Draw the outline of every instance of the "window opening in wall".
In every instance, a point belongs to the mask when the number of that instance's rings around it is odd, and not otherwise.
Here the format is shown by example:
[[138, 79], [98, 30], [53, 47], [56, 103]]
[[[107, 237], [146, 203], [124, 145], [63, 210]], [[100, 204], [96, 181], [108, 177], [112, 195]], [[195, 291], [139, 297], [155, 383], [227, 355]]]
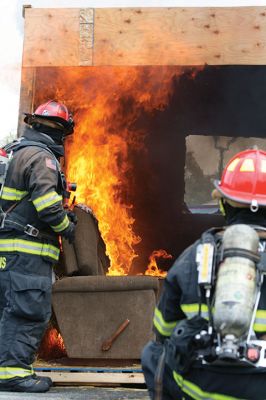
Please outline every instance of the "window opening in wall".
[[185, 177], [185, 190], [184, 199], [188, 212], [195, 214], [206, 214], [219, 213], [217, 202], [211, 199], [211, 193], [214, 187], [213, 180], [220, 178], [225, 165], [236, 153], [251, 148], [258, 147], [259, 149], [266, 150], [266, 139], [251, 137], [215, 136], [195, 135], [187, 135], [186, 140]]

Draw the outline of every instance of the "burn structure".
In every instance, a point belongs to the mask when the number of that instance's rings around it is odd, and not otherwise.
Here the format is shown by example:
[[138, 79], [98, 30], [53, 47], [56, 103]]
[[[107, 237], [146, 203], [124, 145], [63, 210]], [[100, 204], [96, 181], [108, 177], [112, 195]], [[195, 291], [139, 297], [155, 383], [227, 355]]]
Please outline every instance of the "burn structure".
[[[128, 145], [126, 156], [119, 151], [115, 155], [117, 159], [117, 169], [122, 168], [123, 178], [116, 194], [120, 196], [119, 201], [132, 205], [133, 227], [134, 231], [142, 240], [135, 245], [137, 256], [134, 260], [129, 273], [143, 272], [146, 268], [148, 256], [156, 249], [164, 249], [175, 258], [187, 246], [204, 230], [213, 223], [221, 225], [221, 218], [214, 210], [206, 212], [200, 204], [195, 212], [185, 200], [186, 185], [185, 178], [186, 168], [192, 167], [191, 153], [186, 150], [186, 139], [191, 135], [198, 136], [198, 147], [202, 146], [202, 137], [213, 137], [213, 149], [219, 137], [238, 138], [264, 138], [266, 123], [264, 108], [266, 93], [266, 70], [264, 66], [207, 66], [199, 67], [120, 67], [118, 72], [116, 68], [87, 67], [85, 72], [77, 68], [71, 73], [65, 69], [39, 68], [36, 75], [36, 88], [43, 87], [43, 81], [49, 79], [50, 85], [47, 89], [47, 95], [52, 96], [58, 87], [63, 87], [62, 79], [70, 89], [78, 85], [81, 93], [90, 86], [93, 78], [96, 82], [94, 88], [105, 78], [111, 79], [117, 73], [131, 76], [132, 71], [138, 74], [139, 84], [144, 81], [143, 94], [150, 92], [158, 101], [150, 102], [149, 107], [144, 104], [138, 91], [137, 96], [133, 92], [123, 90], [121, 84], [115, 87], [116, 105], [113, 115], [102, 116], [103, 130], [100, 144], [104, 145], [104, 136], [120, 135]], [[61, 95], [75, 107], [83, 109], [83, 116], [90, 113], [90, 96], [76, 98], [66, 88]], [[196, 184], [194, 188], [194, 192], [201, 191], [199, 174], [204, 175], [203, 167], [198, 165], [193, 171]], [[228, 157], [225, 151], [218, 155], [220, 159], [216, 171], [212, 174], [212, 178], [218, 175], [219, 171]], [[167, 269], [171, 263], [171, 259], [163, 260], [159, 261], [161, 268]], [[161, 103], [159, 98], [160, 76], [162, 86], [166, 93]], [[108, 104], [110, 93], [103, 93]], [[86, 137], [83, 133], [83, 142], [86, 147]], [[68, 154], [69, 164], [74, 159]], [[126, 123], [127, 131], [122, 130]], [[36, 102], [41, 100], [35, 97]], [[98, 74], [94, 75], [97, 68]]]

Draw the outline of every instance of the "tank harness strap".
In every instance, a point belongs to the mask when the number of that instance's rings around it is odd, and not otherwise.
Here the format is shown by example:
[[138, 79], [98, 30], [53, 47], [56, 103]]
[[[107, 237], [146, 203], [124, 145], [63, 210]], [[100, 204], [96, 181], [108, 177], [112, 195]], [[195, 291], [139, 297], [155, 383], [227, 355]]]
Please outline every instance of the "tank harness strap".
[[259, 263], [261, 256], [251, 251], [243, 249], [235, 248], [229, 248], [224, 250], [220, 253], [220, 261], [221, 261], [228, 257], [243, 257], [248, 259], [254, 262], [255, 263]]
[[32, 237], [34, 237], [43, 240], [47, 240], [55, 242], [57, 241], [56, 238], [51, 235], [47, 233], [42, 232], [31, 224], [28, 224], [24, 225], [10, 219], [6, 218], [5, 219], [4, 224], [4, 228], [10, 228], [26, 234]]
[[31, 224], [23, 224], [13, 220], [7, 217], [11, 214], [11, 213], [22, 200], [24, 200], [29, 197], [28, 193], [24, 198], [18, 201], [12, 205], [4, 212], [2, 212], [0, 229], [9, 228], [22, 232], [32, 237], [35, 237], [42, 240], [48, 240], [53, 242], [57, 242], [56, 238], [51, 235], [47, 234], [49, 233], [42, 232]]
[[29, 140], [26, 140], [22, 138], [21, 138], [5, 146], [4, 147], [4, 148], [7, 153], [11, 151], [17, 151], [25, 147], [32, 146], [40, 147], [41, 148], [45, 149], [55, 157], [53, 153], [46, 144]]

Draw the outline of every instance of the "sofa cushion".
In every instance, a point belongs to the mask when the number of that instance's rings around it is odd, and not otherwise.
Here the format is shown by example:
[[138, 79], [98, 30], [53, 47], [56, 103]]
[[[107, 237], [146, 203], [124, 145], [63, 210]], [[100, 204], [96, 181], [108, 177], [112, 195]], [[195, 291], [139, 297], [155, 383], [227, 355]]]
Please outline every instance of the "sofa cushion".
[[159, 285], [158, 278], [150, 276], [96, 276], [84, 277], [76, 276], [74, 277], [62, 278], [54, 283], [53, 288], [53, 292], [94, 292], [119, 291], [142, 290], [153, 290], [157, 292]]
[[[88, 277], [76, 277], [64, 278], [56, 282], [53, 287], [53, 307], [60, 330], [66, 349], [68, 357], [73, 358], [98, 359], [140, 359], [142, 349], [149, 340], [154, 339], [152, 328], [153, 314], [156, 302], [156, 293], [158, 286], [158, 279], [154, 277], [142, 276], [124, 276], [120, 277], [108, 276], [92, 276]], [[117, 333], [122, 324], [129, 321], [127, 327], [116, 337], [108, 351], [104, 351], [103, 345]]]

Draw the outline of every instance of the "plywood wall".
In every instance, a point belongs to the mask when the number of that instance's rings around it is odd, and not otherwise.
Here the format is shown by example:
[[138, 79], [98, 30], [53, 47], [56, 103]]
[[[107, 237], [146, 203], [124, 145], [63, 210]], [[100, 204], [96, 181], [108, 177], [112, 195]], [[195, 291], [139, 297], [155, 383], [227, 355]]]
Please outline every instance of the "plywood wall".
[[22, 112], [33, 110], [35, 84], [35, 78], [38, 67], [108, 66], [115, 65], [127, 66], [136, 65], [248, 65], [266, 65], [266, 7], [201, 8], [122, 8], [102, 9], [80, 8], [62, 9], [41, 9], [28, 7], [24, 9], [25, 25], [20, 106], [19, 130], [22, 122]]
[[67, 66], [92, 65], [93, 29], [93, 9], [43, 9], [25, 8], [25, 27], [23, 57], [23, 67], [49, 66]]
[[23, 67], [52, 66], [114, 65], [205, 65], [250, 64], [261, 65], [266, 64], [266, 7], [235, 7], [231, 8], [124, 8], [102, 9], [43, 9], [25, 8], [25, 31], [23, 61]]

